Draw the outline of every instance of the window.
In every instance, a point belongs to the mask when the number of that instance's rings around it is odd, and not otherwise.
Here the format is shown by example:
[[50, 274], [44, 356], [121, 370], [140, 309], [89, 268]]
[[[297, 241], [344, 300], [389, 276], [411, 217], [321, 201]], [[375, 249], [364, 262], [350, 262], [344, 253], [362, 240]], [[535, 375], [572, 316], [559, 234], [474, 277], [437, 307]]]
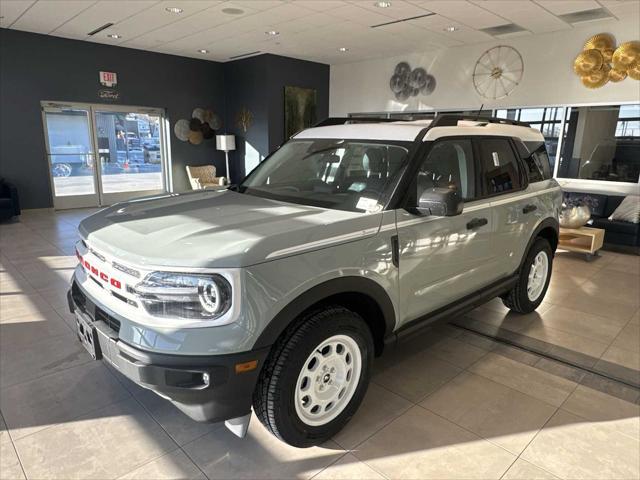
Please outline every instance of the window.
[[640, 105], [614, 105], [610, 106], [584, 107], [568, 107], [569, 115], [558, 172], [558, 177], [564, 178], [637, 183], [640, 175]]
[[434, 144], [427, 157], [419, 169], [416, 182], [416, 200], [426, 189], [437, 188], [454, 188], [460, 191], [463, 199], [468, 200], [475, 197], [474, 164], [471, 141], [466, 139], [440, 141]]
[[271, 156], [269, 160], [262, 163], [243, 182], [239, 187], [239, 192], [288, 202], [356, 212], [378, 212], [384, 205], [384, 199], [396, 182], [400, 168], [406, 160], [410, 142], [388, 143], [338, 139], [302, 139], [289, 141]]
[[480, 140], [480, 147], [483, 170], [483, 176], [488, 195], [503, 193], [521, 189], [521, 184], [520, 175], [517, 161], [508, 139], [490, 139], [484, 138]]
[[521, 157], [524, 158], [524, 162], [526, 166], [526, 172], [528, 176], [528, 181], [532, 183], [552, 178], [550, 163], [545, 146], [544, 142], [525, 142], [521, 152]]

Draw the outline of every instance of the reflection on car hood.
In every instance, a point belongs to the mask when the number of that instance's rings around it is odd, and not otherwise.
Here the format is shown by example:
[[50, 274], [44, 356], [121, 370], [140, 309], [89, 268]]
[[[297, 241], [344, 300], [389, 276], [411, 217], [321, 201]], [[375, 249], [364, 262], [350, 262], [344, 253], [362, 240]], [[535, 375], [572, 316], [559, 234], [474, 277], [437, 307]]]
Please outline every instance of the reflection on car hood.
[[231, 191], [201, 191], [182, 194], [170, 194], [139, 199], [114, 205], [83, 220], [79, 228], [82, 237], [97, 250], [134, 265], [145, 266], [192, 267], [212, 268], [219, 267], [242, 267], [362, 238], [378, 233], [382, 214], [367, 214], [326, 209], [282, 202]]

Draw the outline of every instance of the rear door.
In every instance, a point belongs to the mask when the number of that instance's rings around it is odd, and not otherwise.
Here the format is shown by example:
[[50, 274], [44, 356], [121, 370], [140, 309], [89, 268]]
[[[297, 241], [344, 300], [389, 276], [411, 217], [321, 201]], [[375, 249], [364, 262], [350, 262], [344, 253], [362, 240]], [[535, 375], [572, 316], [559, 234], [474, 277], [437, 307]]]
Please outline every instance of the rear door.
[[515, 272], [519, 266], [524, 250], [537, 221], [536, 216], [540, 209], [537, 203], [535, 190], [529, 188], [528, 181], [511, 139], [507, 137], [478, 137], [477, 141], [481, 164], [482, 189], [486, 198], [491, 199], [492, 215], [495, 231], [496, 266], [500, 277], [505, 277]]
[[[396, 210], [397, 228], [399, 243], [400, 301], [402, 322], [411, 321], [459, 299], [492, 282], [496, 276], [494, 263], [495, 251], [493, 245], [493, 221], [490, 202], [486, 200], [478, 200], [478, 169], [472, 139], [460, 137], [450, 137], [435, 142], [422, 163], [416, 177], [409, 188], [407, 208]], [[458, 188], [466, 202], [462, 214], [450, 217], [420, 216], [412, 212], [422, 191], [434, 187]]]

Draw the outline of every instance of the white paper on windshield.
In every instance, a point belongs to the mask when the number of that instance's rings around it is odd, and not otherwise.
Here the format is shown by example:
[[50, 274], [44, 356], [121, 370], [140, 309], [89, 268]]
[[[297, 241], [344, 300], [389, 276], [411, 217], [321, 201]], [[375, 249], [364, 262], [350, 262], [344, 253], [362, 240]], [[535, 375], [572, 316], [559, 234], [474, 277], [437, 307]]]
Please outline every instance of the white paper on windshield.
[[369, 198], [365, 197], [360, 197], [355, 208], [369, 212], [373, 211], [377, 211], [378, 207], [378, 203], [376, 199]]

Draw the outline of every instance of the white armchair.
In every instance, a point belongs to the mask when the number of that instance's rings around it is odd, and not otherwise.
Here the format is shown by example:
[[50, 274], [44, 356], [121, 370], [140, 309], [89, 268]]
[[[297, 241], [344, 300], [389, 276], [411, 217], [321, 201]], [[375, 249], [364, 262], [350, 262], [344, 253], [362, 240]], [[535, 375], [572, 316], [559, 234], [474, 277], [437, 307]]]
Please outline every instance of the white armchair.
[[204, 189], [208, 187], [218, 187], [227, 183], [225, 177], [216, 177], [216, 168], [212, 165], [206, 165], [204, 166], [186, 166], [187, 172], [192, 189], [195, 190]]

